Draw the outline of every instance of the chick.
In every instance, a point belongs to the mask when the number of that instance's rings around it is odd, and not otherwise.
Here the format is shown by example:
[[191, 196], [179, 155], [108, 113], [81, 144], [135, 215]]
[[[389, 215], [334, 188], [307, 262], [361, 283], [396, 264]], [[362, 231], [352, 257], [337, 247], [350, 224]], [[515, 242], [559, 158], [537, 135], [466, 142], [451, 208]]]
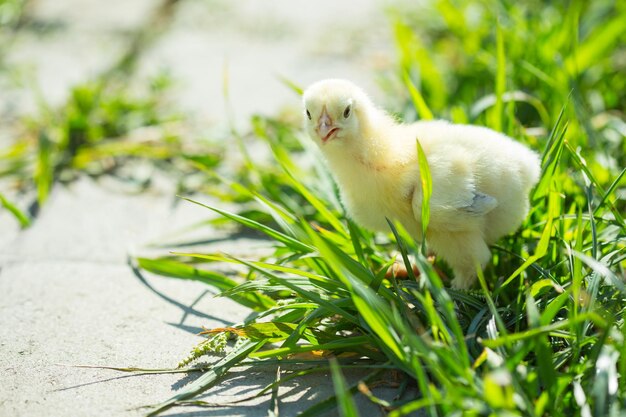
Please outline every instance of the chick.
[[373, 230], [389, 231], [386, 218], [398, 220], [415, 239], [422, 240], [421, 215], [422, 194], [416, 140], [420, 142], [426, 156], [432, 180], [432, 193], [430, 201], [430, 221], [425, 236], [430, 249], [449, 264], [455, 276], [451, 284], [454, 288], [467, 289], [476, 282], [476, 264], [484, 268], [491, 257], [489, 245], [518, 228], [526, 216], [529, 208], [528, 193], [540, 177], [540, 163], [537, 154], [507, 136], [484, 127], [452, 124], [445, 121], [422, 121], [410, 124], [399, 123], [375, 105], [361, 89], [349, 81], [332, 79], [317, 82], [306, 89], [303, 96], [306, 130], [322, 151], [339, 187], [342, 200], [350, 216], [358, 223]]

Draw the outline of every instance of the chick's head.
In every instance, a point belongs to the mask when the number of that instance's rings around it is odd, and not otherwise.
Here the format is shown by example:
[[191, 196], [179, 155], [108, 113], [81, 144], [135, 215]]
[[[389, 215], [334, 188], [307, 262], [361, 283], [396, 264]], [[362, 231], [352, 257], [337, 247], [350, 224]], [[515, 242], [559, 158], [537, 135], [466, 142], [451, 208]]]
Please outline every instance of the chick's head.
[[353, 141], [359, 138], [361, 126], [369, 100], [363, 91], [355, 85], [348, 81], [337, 79], [330, 79], [316, 82], [306, 89], [303, 95], [305, 127], [310, 136], [320, 147], [332, 144], [332, 146], [341, 146], [340, 144]]

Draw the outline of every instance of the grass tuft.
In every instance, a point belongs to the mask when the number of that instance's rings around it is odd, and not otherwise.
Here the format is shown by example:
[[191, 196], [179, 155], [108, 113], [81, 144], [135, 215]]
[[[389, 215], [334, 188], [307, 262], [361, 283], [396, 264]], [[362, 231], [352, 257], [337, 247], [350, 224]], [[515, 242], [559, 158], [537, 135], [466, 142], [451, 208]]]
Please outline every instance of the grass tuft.
[[[542, 177], [530, 196], [532, 209], [522, 229], [497, 243], [490, 266], [479, 274], [480, 290], [456, 291], [447, 288], [437, 272], [447, 268], [439, 260], [433, 265], [401, 228], [390, 222], [390, 235], [376, 236], [347, 220], [327, 171], [295, 126], [273, 119], [253, 118], [254, 135], [269, 148], [279, 165], [250, 161], [238, 176], [228, 179], [222, 198], [254, 205], [253, 211], [230, 213], [216, 207], [206, 207], [243, 227], [260, 232], [273, 242], [273, 251], [260, 261], [219, 254], [177, 254], [173, 258], [151, 260], [151, 272], [166, 266], [201, 271], [218, 261], [238, 264], [248, 269], [221, 295], [244, 300], [256, 313], [233, 329], [212, 329], [252, 343], [266, 342], [265, 346], [247, 354], [252, 364], [280, 361], [283, 372], [291, 361], [330, 368], [337, 394], [302, 413], [309, 416], [337, 405], [344, 415], [357, 415], [352, 396], [361, 395], [397, 417], [420, 410], [429, 415], [496, 415], [523, 416], [618, 415], [626, 411], [624, 377], [626, 373], [624, 312], [626, 308], [624, 285], [626, 260], [625, 189], [626, 142], [623, 135], [624, 79], [620, 76], [623, 33], [617, 33], [626, 11], [610, 2], [575, 2], [570, 6], [502, 3], [495, 7], [468, 1], [433, 0], [429, 6], [391, 13], [399, 56], [398, 72], [387, 74], [405, 88], [394, 105], [410, 118], [447, 118], [491, 126], [541, 151]], [[376, 398], [366, 386], [348, 388], [339, 369], [379, 366], [396, 370], [418, 389], [412, 397], [386, 401]], [[420, 275], [406, 280], [384, 279], [396, 249], [406, 262], [414, 258]], [[428, 218], [428, 175], [424, 175], [424, 218]], [[302, 168], [303, 153], [312, 163], [310, 170]], [[372, 378], [387, 382], [390, 375], [377, 373]], [[184, 278], [195, 279], [206, 272], [192, 272]], [[206, 280], [208, 284], [223, 290], [218, 280]], [[427, 161], [421, 158], [420, 171], [427, 173]], [[275, 384], [285, 383], [290, 378], [277, 378]], [[185, 398], [193, 398], [193, 391], [185, 391]]]
[[[570, 6], [503, 3], [491, 8], [481, 2], [434, 0], [428, 8], [392, 13], [399, 56], [398, 72], [389, 74], [407, 89], [395, 105], [414, 118], [451, 118], [489, 126], [519, 139], [542, 153], [542, 177], [530, 196], [532, 209], [522, 229], [497, 243], [490, 266], [479, 274], [480, 290], [458, 291], [447, 289], [438, 272], [447, 268], [439, 260], [433, 265], [399, 226], [390, 221], [390, 234], [377, 237], [346, 219], [327, 171], [295, 126], [273, 119], [253, 118], [254, 135], [270, 149], [277, 164], [250, 161], [238, 176], [226, 180], [222, 199], [255, 205], [252, 211], [232, 213], [213, 206], [207, 208], [240, 226], [263, 233], [274, 246], [262, 261], [221, 254], [183, 254], [138, 262], [149, 271], [187, 279], [209, 277], [205, 282], [256, 311], [247, 321], [229, 329], [211, 329], [211, 335], [227, 332], [252, 349], [238, 356], [239, 363], [254, 365], [278, 360], [284, 373], [290, 363], [307, 363], [332, 373], [336, 395], [302, 413], [311, 416], [337, 405], [343, 415], [358, 415], [351, 396], [360, 395], [398, 417], [420, 410], [429, 415], [487, 415], [528, 416], [617, 415], [624, 414], [626, 362], [624, 314], [626, 309], [625, 276], [626, 263], [625, 190], [626, 142], [623, 135], [624, 82], [617, 56], [623, 52], [617, 28], [626, 11], [610, 2], [575, 2]], [[348, 387], [339, 369], [381, 367], [395, 370], [418, 389], [412, 397], [386, 401], [376, 398], [365, 385]], [[383, 278], [397, 249], [405, 261], [414, 258], [420, 275], [403, 281]], [[235, 263], [249, 271], [238, 278], [212, 278], [211, 262]], [[424, 218], [428, 219], [428, 175], [423, 175]], [[301, 166], [302, 156], [314, 161], [309, 171]], [[387, 382], [390, 375], [377, 372], [370, 378]], [[198, 391], [184, 388], [180, 395], [192, 399]], [[420, 159], [420, 172], [427, 173], [427, 161]], [[291, 379], [278, 376], [273, 387]], [[213, 366], [224, 370], [222, 358]], [[562, 18], [562, 25], [549, 21]]]

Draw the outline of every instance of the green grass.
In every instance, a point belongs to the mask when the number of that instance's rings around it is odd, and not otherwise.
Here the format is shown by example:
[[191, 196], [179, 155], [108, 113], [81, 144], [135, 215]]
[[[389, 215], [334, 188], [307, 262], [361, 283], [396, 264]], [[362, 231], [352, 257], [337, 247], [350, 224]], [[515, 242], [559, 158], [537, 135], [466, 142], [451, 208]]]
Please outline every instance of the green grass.
[[[215, 357], [210, 373], [155, 409], [155, 413], [179, 404], [220, 382], [211, 375], [225, 375], [234, 358], [249, 366], [277, 363], [282, 373], [273, 386], [300, 375], [288, 365], [308, 363], [310, 371], [331, 371], [337, 395], [302, 413], [309, 416], [337, 405], [342, 415], [357, 416], [352, 396], [360, 393], [395, 417], [421, 409], [430, 416], [525, 416], [622, 415], [626, 412], [625, 277], [626, 256], [625, 191], [626, 142], [624, 138], [625, 79], [624, 70], [626, 6], [612, 2], [571, 1], [561, 7], [539, 2], [480, 2], [433, 0], [426, 9], [389, 13], [395, 32], [399, 60], [397, 70], [387, 73], [383, 83], [396, 100], [391, 107], [406, 119], [438, 117], [488, 126], [517, 138], [542, 153], [542, 178], [531, 194], [532, 209], [521, 230], [494, 245], [492, 262], [480, 277], [480, 288], [467, 292], [448, 289], [435, 269], [447, 269], [438, 261], [432, 265], [398, 224], [390, 223], [390, 235], [378, 237], [347, 220], [328, 173], [296, 126], [271, 119], [253, 118], [254, 135], [269, 146], [278, 164], [249, 161], [236, 178], [224, 180], [225, 189], [218, 193], [226, 200], [257, 204], [254, 209], [233, 213], [205, 206], [234, 224], [260, 232], [275, 244], [272, 254], [263, 259], [245, 259], [219, 253], [177, 253], [162, 259], [135, 259], [139, 268], [165, 276], [203, 281], [256, 313], [235, 328], [218, 329], [184, 362], [185, 366], [198, 357]], [[378, 399], [367, 389], [347, 386], [340, 369], [359, 367], [374, 371], [368, 381], [390, 379], [380, 368], [396, 370], [420, 392], [415, 397], [405, 394], [390, 402]], [[420, 279], [397, 280], [383, 278], [394, 250], [416, 258]], [[239, 281], [210, 271], [213, 262], [235, 263], [248, 269]], [[302, 152], [315, 161], [310, 169], [301, 168]], [[235, 348], [227, 345], [229, 336], [239, 340]], [[303, 351], [314, 355], [303, 360]]]
[[[85, 174], [95, 178], [105, 175], [115, 176], [141, 190], [149, 186], [149, 178], [141, 178], [128, 169], [129, 162], [135, 160], [150, 160], [154, 166], [169, 172], [178, 178], [190, 173], [193, 166], [214, 167], [220, 160], [219, 152], [209, 153], [206, 144], [196, 144], [190, 147], [190, 140], [184, 140], [180, 134], [181, 120], [167, 105], [167, 90], [171, 81], [164, 73], [152, 79], [142, 91], [133, 91], [124, 84], [102, 78], [73, 87], [66, 103], [58, 108], [51, 108], [42, 102], [37, 117], [29, 117], [19, 122], [19, 138], [10, 146], [0, 152], [0, 178], [6, 178], [13, 188], [26, 195], [32, 192], [36, 195], [36, 211], [43, 206], [56, 182], [67, 183]], [[3, 203], [24, 227], [30, 224], [30, 217], [3, 198]]]
[[[480, 279], [480, 288], [469, 292], [448, 290], [435, 269], [447, 269], [438, 260], [433, 267], [402, 229], [391, 222], [389, 236], [375, 236], [347, 220], [329, 175], [297, 128], [276, 120], [256, 118], [251, 122], [257, 138], [267, 143], [280, 167], [249, 161], [236, 178], [225, 180], [224, 200], [256, 203], [256, 208], [231, 214], [218, 207], [206, 207], [238, 225], [265, 234], [274, 244], [274, 252], [265, 259], [245, 259], [218, 253], [178, 253], [165, 258], [136, 260], [140, 268], [161, 275], [203, 281], [256, 312], [246, 322], [232, 328], [216, 330], [184, 364], [198, 357], [217, 357], [211, 372], [226, 373], [226, 358], [237, 356], [242, 364], [278, 363], [283, 374], [276, 385], [298, 375], [288, 364], [309, 364], [314, 371], [331, 371], [337, 395], [302, 413], [308, 416], [337, 405], [343, 416], [358, 415], [351, 397], [359, 392], [397, 417], [421, 409], [429, 415], [522, 416], [622, 415], [626, 412], [625, 279], [626, 250], [625, 191], [626, 142], [624, 138], [624, 49], [626, 8], [611, 2], [570, 2], [565, 6], [552, 6], [539, 2], [433, 1], [426, 9], [389, 13], [395, 32], [399, 59], [397, 69], [386, 74], [383, 83], [397, 100], [390, 107], [407, 119], [436, 117], [485, 125], [515, 137], [542, 153], [542, 178], [531, 195], [532, 209], [522, 228], [493, 247], [493, 260]], [[397, 370], [420, 392], [416, 396], [402, 395], [390, 403], [376, 398], [367, 390], [347, 386], [339, 368], [359, 367], [378, 371], [372, 380], [383, 379], [378, 366]], [[399, 280], [383, 278], [394, 250], [416, 258], [420, 279]], [[210, 271], [214, 261], [240, 264], [248, 270], [238, 282]], [[155, 413], [178, 404], [181, 395], [191, 398], [219, 382], [210, 376], [202, 387], [186, 390], [156, 408]], [[315, 161], [310, 169], [299, 168], [302, 151]], [[226, 334], [239, 340], [237, 348], [228, 347]], [[313, 358], [301, 359], [302, 352], [313, 352]], [[219, 349], [231, 352], [221, 360]]]
[[[253, 139], [269, 147], [273, 161], [257, 161], [245, 153], [241, 167], [227, 179], [215, 174], [216, 156], [203, 152], [187, 152], [178, 136], [168, 134], [160, 100], [166, 84], [162, 78], [143, 96], [134, 96], [113, 81], [89, 83], [75, 88], [65, 106], [59, 109], [42, 108], [42, 116], [26, 125], [24, 140], [0, 154], [0, 173], [36, 194], [43, 204], [55, 182], [71, 180], [81, 173], [102, 175], [134, 158], [148, 158], [184, 175], [192, 165], [211, 186], [200, 189], [220, 198], [235, 211], [203, 204], [201, 195], [187, 200], [231, 226], [254, 230], [272, 243], [269, 255], [260, 259], [246, 259], [221, 253], [176, 253], [160, 258], [135, 258], [133, 266], [157, 275], [206, 283], [253, 312], [245, 322], [225, 329], [211, 329], [174, 372], [201, 372], [201, 376], [149, 411], [154, 415], [177, 405], [209, 405], [198, 396], [227, 378], [233, 366], [277, 366], [277, 379], [254, 395], [272, 395], [268, 414], [276, 415], [281, 406], [277, 386], [316, 372], [331, 373], [337, 395], [311, 406], [302, 416], [314, 416], [337, 407], [343, 416], [358, 416], [353, 396], [362, 396], [394, 417], [420, 410], [430, 416], [618, 416], [626, 414], [625, 278], [626, 260], [626, 149], [624, 111], [626, 107], [625, 44], [626, 6], [619, 2], [574, 0], [551, 5], [538, 1], [471, 1], [433, 0], [423, 7], [388, 11], [398, 57], [397, 64], [381, 76], [391, 111], [406, 120], [440, 118], [488, 126], [524, 142], [542, 154], [542, 178], [531, 194], [532, 209], [521, 229], [492, 247], [493, 258], [473, 291], [450, 290], [438, 272], [448, 268], [437, 259], [433, 265], [399, 225], [391, 222], [388, 235], [375, 235], [347, 219], [328, 171], [296, 122], [255, 116], [250, 121]], [[420, 272], [419, 279], [396, 280], [384, 278], [397, 250], [407, 262], [411, 254]], [[368, 386], [395, 378], [401, 382], [396, 400], [378, 399]], [[127, 138], [137, 127], [153, 126], [164, 132], [159, 141], [137, 144]], [[30, 219], [2, 194], [0, 202], [25, 227]], [[230, 262], [246, 272], [228, 277], [211, 266]], [[361, 382], [350, 386], [344, 378], [352, 368], [367, 371]], [[196, 359], [210, 362], [194, 369]], [[286, 81], [295, 92], [302, 86]], [[244, 148], [243, 137], [235, 134]]]

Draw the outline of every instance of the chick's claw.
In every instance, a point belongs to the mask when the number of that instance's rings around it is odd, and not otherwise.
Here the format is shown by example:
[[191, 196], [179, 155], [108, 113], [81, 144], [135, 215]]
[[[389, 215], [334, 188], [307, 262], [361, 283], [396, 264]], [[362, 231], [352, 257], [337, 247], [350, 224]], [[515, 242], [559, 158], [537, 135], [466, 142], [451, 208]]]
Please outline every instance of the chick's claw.
[[[403, 260], [396, 258], [395, 262], [390, 266], [385, 275], [386, 279], [396, 278], [397, 279], [409, 279], [411, 276]], [[437, 274], [444, 282], [448, 282], [449, 280], [448, 276], [444, 272], [434, 265], [435, 257], [430, 255], [427, 259], [432, 266], [434, 270]], [[412, 272], [414, 277], [419, 280], [421, 273], [416, 264], [412, 259], [409, 259], [410, 264]]]
[[[385, 275], [386, 279], [396, 278], [397, 279], [406, 279], [410, 278], [409, 270], [406, 267], [405, 263], [402, 261], [396, 260], [388, 269]], [[420, 272], [416, 265], [412, 263], [411, 267], [413, 274], [416, 278], [419, 278]]]

